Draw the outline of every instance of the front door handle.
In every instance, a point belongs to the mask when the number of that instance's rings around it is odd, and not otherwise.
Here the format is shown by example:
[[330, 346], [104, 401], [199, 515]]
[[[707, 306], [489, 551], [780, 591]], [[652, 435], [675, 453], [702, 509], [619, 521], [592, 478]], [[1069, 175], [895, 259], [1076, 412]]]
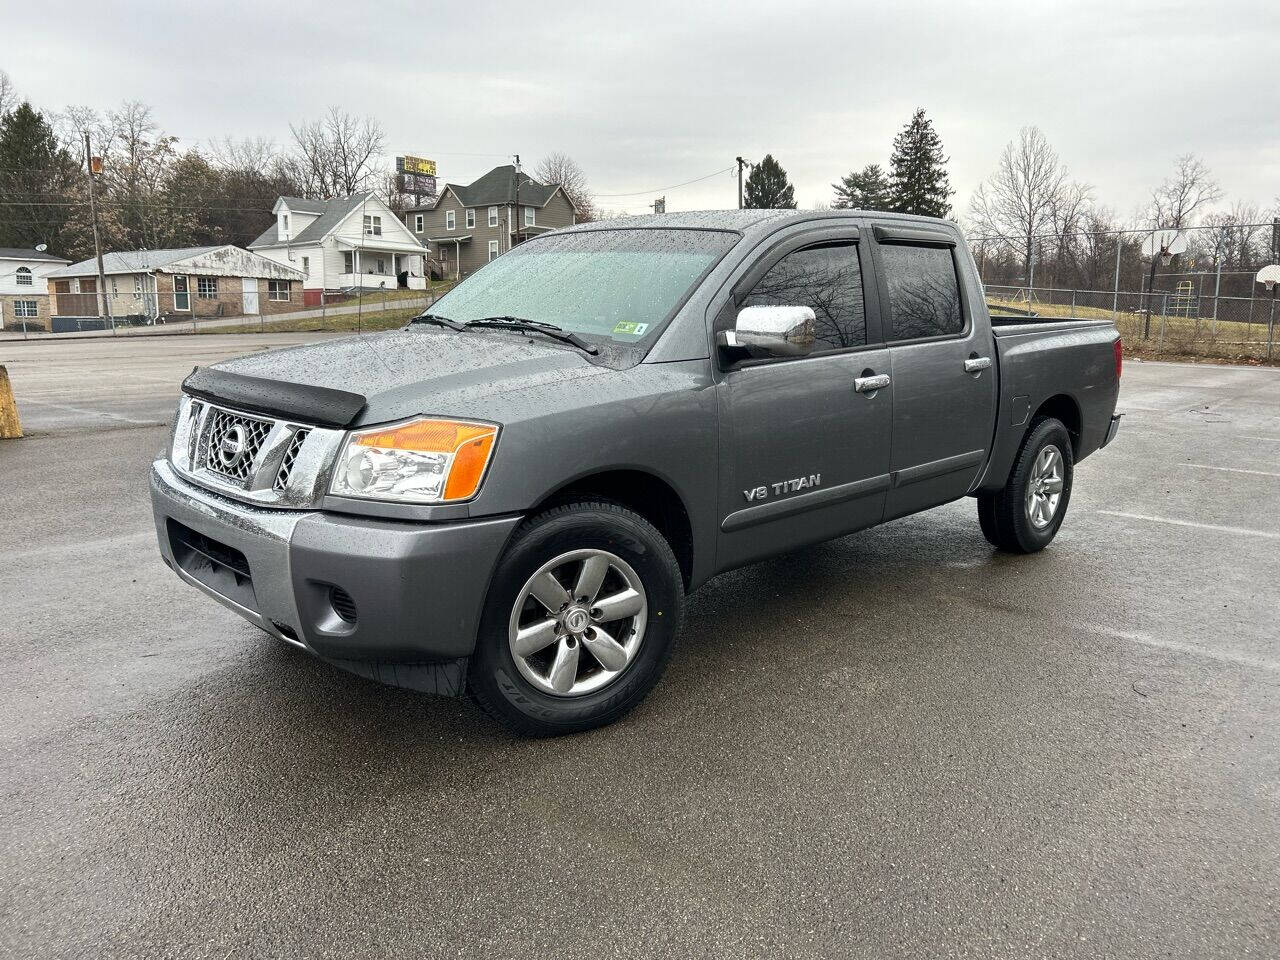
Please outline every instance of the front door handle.
[[881, 374], [861, 377], [855, 379], [854, 384], [856, 392], [863, 393], [873, 393], [888, 386], [891, 381], [888, 375]]
[[965, 372], [970, 373], [977, 373], [991, 367], [993, 361], [988, 357], [973, 357], [965, 360], [964, 367]]

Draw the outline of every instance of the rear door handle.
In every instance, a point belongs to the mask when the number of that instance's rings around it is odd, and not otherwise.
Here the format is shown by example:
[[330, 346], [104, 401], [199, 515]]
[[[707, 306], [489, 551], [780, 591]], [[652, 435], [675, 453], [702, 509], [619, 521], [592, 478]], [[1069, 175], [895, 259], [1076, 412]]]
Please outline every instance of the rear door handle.
[[988, 357], [977, 357], [964, 360], [964, 366], [965, 372], [970, 373], [976, 373], [991, 367], [993, 361]]
[[889, 375], [882, 374], [856, 378], [854, 382], [855, 391], [861, 393], [873, 393], [888, 386], [891, 383]]

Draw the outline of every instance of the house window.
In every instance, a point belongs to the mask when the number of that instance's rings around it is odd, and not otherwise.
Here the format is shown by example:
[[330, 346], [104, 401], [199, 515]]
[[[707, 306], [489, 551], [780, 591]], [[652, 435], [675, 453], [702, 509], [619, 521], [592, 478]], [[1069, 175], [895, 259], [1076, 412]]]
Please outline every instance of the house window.
[[281, 219], [281, 227], [284, 232], [287, 233], [289, 229], [289, 218], [288, 214], [282, 214]]
[[415, 214], [414, 221], [414, 230], [418, 233], [422, 233], [424, 229], [424, 216], [421, 214]]
[[290, 300], [290, 281], [286, 280], [268, 280], [268, 298], [272, 301], [284, 301], [286, 302]]
[[445, 225], [447, 230], [451, 231], [456, 228], [456, 213], [453, 209], [446, 211]]
[[498, 207], [494, 206], [488, 207], [488, 226], [492, 228], [498, 226]]
[[218, 295], [218, 277], [211, 277], [201, 276], [197, 278], [197, 294], [199, 298], [208, 299], [216, 299]]
[[381, 275], [386, 274], [385, 266], [385, 262], [383, 258], [376, 258], [376, 270], [376, 274]]
[[350, 274], [355, 272], [354, 265], [354, 255], [353, 251], [343, 251], [343, 273]]
[[499, 242], [496, 240], [490, 240], [488, 243], [488, 261], [492, 261], [498, 257], [499, 253]]
[[17, 285], [28, 286], [33, 286], [32, 271], [26, 267], [19, 267], [16, 272], [16, 281]]
[[475, 209], [467, 209], [465, 217], [466, 227], [470, 229], [475, 227], [476, 219], [476, 213]]
[[38, 314], [38, 302], [34, 300], [16, 300], [14, 303], [14, 312], [16, 317], [23, 318], [35, 318]]
[[304, 255], [301, 259], [304, 275], [309, 277], [310, 275], [309, 257]]
[[364, 231], [365, 235], [374, 236], [378, 236], [382, 235], [381, 217], [377, 215], [365, 215], [363, 219], [364, 223]]
[[81, 282], [80, 278], [75, 278], [71, 281], [72, 283], [72, 292], [79, 294], [82, 290]]
[[140, 294], [142, 291], [142, 279], [141, 275], [134, 275], [134, 290], [135, 294]]
[[536, 221], [535, 208], [526, 206], [527, 207], [523, 207], [523, 222], [525, 227], [531, 227], [536, 225]]
[[118, 279], [114, 275], [111, 279], [111, 292], [113, 296], [118, 295]]

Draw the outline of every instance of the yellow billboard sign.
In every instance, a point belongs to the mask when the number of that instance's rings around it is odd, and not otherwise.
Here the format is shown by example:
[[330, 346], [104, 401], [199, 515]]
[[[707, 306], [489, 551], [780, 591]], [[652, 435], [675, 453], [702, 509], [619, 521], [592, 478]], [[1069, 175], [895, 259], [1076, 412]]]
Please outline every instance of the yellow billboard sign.
[[437, 173], [436, 161], [419, 157], [406, 155], [397, 159], [398, 172], [406, 174], [414, 174], [434, 177]]

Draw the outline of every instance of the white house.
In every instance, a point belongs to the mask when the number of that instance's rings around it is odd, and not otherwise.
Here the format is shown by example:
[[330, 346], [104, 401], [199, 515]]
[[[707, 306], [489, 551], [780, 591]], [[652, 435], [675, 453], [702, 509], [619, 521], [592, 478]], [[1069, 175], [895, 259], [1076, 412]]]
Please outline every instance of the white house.
[[46, 327], [50, 313], [47, 280], [48, 274], [71, 261], [44, 252], [18, 248], [0, 248], [0, 328], [16, 326], [18, 321], [29, 320]]
[[280, 196], [273, 208], [276, 222], [248, 246], [251, 251], [301, 271], [304, 276], [304, 300], [309, 306], [320, 303], [322, 290], [396, 288], [405, 272], [404, 284], [415, 289], [424, 289], [424, 247], [387, 204], [370, 192], [322, 201]]

